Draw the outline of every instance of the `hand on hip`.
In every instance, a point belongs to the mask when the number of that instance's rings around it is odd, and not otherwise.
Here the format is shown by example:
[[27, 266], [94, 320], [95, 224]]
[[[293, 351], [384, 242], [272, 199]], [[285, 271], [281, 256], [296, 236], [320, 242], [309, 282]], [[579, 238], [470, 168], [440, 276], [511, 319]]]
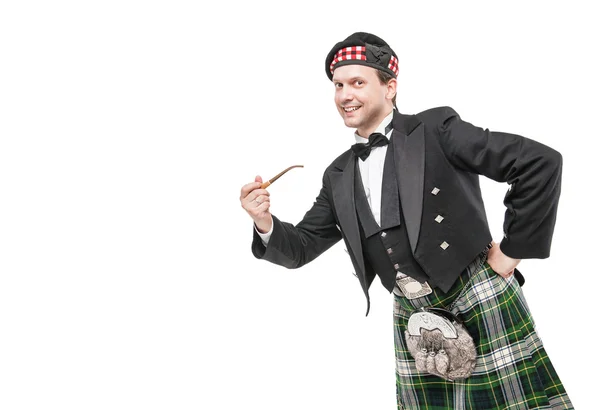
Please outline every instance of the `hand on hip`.
[[504, 254], [500, 248], [499, 244], [492, 241], [492, 248], [488, 252], [487, 261], [491, 268], [502, 277], [507, 278], [511, 276], [514, 272], [514, 270], [521, 260], [512, 258]]

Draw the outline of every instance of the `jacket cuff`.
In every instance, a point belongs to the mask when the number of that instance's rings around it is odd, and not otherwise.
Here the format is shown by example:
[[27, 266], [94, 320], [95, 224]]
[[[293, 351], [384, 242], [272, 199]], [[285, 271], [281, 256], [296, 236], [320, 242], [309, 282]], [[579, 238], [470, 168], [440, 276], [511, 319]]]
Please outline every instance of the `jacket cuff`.
[[514, 239], [509, 236], [505, 236], [499, 245], [502, 252], [506, 255], [514, 259], [544, 259], [549, 257], [550, 252], [549, 247], [542, 249], [539, 247], [534, 247], [526, 245], [524, 243]]

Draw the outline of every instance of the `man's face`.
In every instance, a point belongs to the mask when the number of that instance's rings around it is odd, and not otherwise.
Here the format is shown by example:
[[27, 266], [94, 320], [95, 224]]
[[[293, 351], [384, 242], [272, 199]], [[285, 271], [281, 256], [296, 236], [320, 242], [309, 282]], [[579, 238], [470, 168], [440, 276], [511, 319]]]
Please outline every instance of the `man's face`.
[[377, 75], [376, 69], [358, 64], [340, 66], [333, 72], [333, 81], [335, 88], [335, 101], [338, 111], [342, 117], [346, 126], [357, 129], [359, 135], [366, 138], [372, 133], [393, 107], [392, 98], [395, 93], [395, 80], [391, 80], [392, 85], [382, 84]]

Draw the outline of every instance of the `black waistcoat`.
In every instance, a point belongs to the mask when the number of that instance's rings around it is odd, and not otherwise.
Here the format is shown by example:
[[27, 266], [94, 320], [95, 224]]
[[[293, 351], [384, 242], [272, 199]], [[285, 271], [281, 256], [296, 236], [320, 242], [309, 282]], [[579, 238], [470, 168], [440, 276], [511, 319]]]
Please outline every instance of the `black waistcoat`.
[[381, 283], [391, 293], [395, 285], [397, 270], [421, 282], [428, 280], [428, 276], [413, 257], [406, 228], [404, 224], [394, 163], [393, 147], [390, 142], [387, 149], [384, 166], [382, 186], [381, 209], [381, 226], [378, 225], [374, 218], [365, 193], [357, 158], [355, 177], [355, 201], [363, 252], [366, 261], [380, 278]]

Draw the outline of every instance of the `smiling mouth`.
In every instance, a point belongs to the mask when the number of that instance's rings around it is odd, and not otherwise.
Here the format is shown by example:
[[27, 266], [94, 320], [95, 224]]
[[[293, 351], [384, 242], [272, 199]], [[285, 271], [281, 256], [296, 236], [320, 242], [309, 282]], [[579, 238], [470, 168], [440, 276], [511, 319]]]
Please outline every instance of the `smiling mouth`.
[[344, 112], [348, 113], [356, 111], [361, 107], [342, 107], [344, 111]]

